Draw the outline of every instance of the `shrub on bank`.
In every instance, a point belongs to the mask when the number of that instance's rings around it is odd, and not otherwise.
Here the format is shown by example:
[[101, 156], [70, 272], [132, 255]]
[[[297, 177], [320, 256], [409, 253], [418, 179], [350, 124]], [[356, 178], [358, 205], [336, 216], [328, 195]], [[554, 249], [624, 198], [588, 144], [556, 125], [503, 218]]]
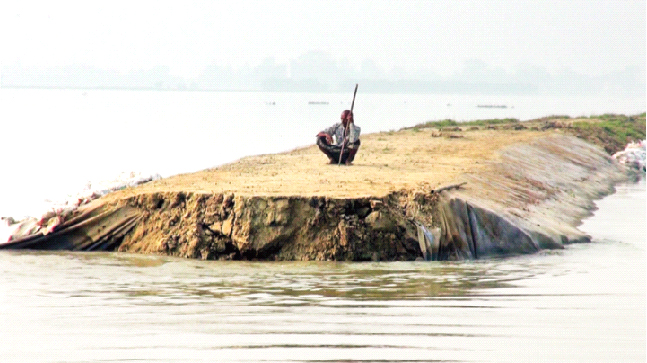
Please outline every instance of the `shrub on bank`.
[[[426, 128], [442, 128], [458, 126], [485, 126], [489, 125], [504, 124], [517, 123], [520, 121], [518, 119], [510, 118], [504, 119], [488, 119], [468, 121], [462, 122], [458, 122], [454, 120], [448, 119], [437, 121], [430, 121], [423, 123], [418, 124], [412, 127], [413, 129]], [[408, 127], [403, 129], [409, 129]]]
[[609, 154], [613, 154], [624, 149], [627, 144], [636, 141], [644, 140], [646, 135], [645, 132], [646, 125], [645, 120], [645, 113], [640, 115], [630, 116], [611, 114], [607, 114], [599, 116], [593, 116], [586, 120], [574, 122], [570, 131], [577, 136], [595, 144], [601, 145]]

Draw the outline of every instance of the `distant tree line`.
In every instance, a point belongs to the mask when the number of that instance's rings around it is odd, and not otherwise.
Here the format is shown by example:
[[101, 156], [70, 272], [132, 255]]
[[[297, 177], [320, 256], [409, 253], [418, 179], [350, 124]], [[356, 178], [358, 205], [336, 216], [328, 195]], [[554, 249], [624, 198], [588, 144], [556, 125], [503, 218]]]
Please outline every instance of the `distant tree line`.
[[460, 72], [448, 77], [442, 77], [427, 71], [409, 72], [396, 68], [387, 72], [381, 69], [372, 60], [365, 60], [357, 70], [345, 61], [337, 61], [324, 52], [309, 52], [287, 63], [278, 63], [272, 58], [266, 59], [255, 67], [245, 66], [238, 68], [214, 65], [206, 67], [198, 76], [188, 79], [173, 75], [168, 67], [159, 66], [151, 69], [124, 72], [81, 65], [74, 65], [42, 69], [16, 66], [0, 68], [0, 88], [52, 88], [99, 89], [191, 90], [204, 91], [282, 91], [305, 92], [345, 92], [356, 83], [362, 83], [362, 92], [389, 93], [458, 93], [540, 95], [622, 95], [638, 97], [645, 94], [645, 71], [637, 67], [614, 73], [596, 77], [567, 72], [555, 75], [540, 67], [524, 66], [512, 74], [498, 68], [493, 68], [478, 60], [468, 61]]

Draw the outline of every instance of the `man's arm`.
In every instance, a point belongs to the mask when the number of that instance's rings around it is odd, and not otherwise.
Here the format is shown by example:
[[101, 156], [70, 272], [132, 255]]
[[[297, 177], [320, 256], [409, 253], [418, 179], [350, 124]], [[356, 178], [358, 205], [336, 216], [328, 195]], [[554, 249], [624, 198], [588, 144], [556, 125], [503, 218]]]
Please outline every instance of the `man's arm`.
[[352, 124], [351, 124], [349, 128], [348, 142], [352, 144], [353, 143], [355, 143], [359, 138], [361, 130], [361, 128]]
[[332, 126], [323, 130], [316, 136], [320, 137], [325, 135], [328, 143], [331, 144], [333, 143], [332, 137], [336, 134], [337, 129], [341, 124], [342, 123], [337, 123]]
[[327, 134], [325, 131], [322, 131], [317, 134], [318, 139], [320, 137], [325, 137], [328, 144], [332, 144], [333, 141], [331, 135]]

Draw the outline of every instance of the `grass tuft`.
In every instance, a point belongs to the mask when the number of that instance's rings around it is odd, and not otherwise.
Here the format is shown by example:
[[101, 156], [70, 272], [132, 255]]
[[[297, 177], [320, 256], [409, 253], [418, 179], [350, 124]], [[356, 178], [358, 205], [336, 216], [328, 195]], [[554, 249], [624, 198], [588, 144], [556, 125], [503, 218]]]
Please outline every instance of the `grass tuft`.
[[573, 123], [572, 131], [578, 136], [594, 143], [603, 145], [606, 151], [611, 154], [624, 149], [625, 145], [633, 141], [644, 140], [646, 135], [645, 125], [645, 112], [644, 114], [633, 116], [629, 116], [613, 114], [606, 114], [599, 116], [591, 116], [588, 121], [578, 121]]
[[437, 121], [430, 121], [423, 123], [418, 124], [412, 127], [402, 128], [405, 129], [412, 129], [417, 130], [421, 128], [443, 128], [459, 126], [483, 126], [501, 124], [518, 123], [520, 120], [513, 118], [508, 118], [504, 119], [488, 119], [468, 121], [462, 122], [458, 122], [454, 120], [448, 119]]

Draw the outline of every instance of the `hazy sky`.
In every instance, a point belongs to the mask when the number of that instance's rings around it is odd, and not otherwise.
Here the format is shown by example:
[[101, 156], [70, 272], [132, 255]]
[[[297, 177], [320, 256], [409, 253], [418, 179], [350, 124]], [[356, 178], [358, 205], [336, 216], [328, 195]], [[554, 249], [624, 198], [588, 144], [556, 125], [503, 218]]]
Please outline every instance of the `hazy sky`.
[[487, 0], [467, 1], [323, 1], [319, 0], [225, 1], [96, 1], [3, 1], [0, 5], [0, 66], [36, 66], [85, 65], [122, 70], [168, 66], [173, 74], [181, 76], [196, 76], [208, 65], [256, 66], [269, 56], [282, 64], [309, 51], [324, 51], [337, 60], [359, 68], [364, 60], [371, 59], [386, 72], [398, 66], [408, 72], [427, 70], [444, 77], [460, 71], [469, 59], [478, 59], [493, 67], [512, 73], [521, 66], [536, 66], [552, 72], [572, 71], [593, 76], [638, 67], [644, 76], [646, 39], [645, 0], [572, 1]]

